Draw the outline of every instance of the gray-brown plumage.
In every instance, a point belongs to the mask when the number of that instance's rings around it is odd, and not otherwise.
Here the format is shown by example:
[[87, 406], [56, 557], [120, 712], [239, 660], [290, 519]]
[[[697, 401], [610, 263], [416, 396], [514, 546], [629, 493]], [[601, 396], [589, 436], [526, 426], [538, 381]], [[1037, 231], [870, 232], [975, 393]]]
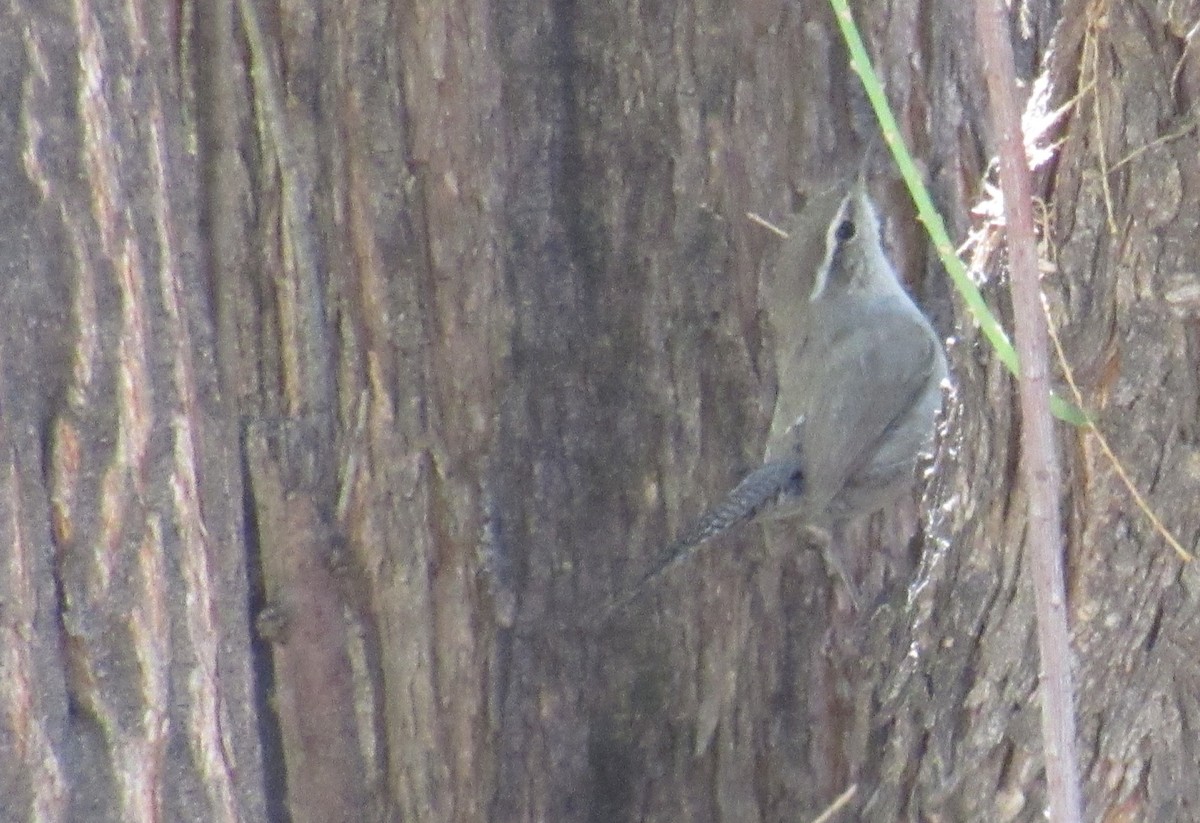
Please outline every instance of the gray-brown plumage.
[[655, 558], [650, 570], [632, 590], [609, 609], [628, 603], [648, 583], [713, 538], [748, 520], [794, 518], [799, 525], [825, 530], [885, 506], [911, 484], [916, 458], [931, 445], [947, 367], [939, 338], [899, 282], [881, 247], [877, 216], [861, 178], [814, 198], [788, 227], [789, 234], [763, 287], [764, 305], [773, 334], [778, 390], [763, 465], [746, 476], [731, 492]]

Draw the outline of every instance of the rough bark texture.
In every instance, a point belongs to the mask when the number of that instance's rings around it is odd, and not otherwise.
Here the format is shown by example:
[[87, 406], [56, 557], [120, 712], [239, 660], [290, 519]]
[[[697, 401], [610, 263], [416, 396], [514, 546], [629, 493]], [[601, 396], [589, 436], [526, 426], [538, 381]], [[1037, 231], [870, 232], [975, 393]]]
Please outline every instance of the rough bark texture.
[[[543, 0], [147, 3], [81, 0], [61, 6], [16, 0], [0, 12], [4, 163], [0, 364], [0, 820], [786, 821], [810, 818], [851, 782], [860, 786], [847, 820], [1038, 820], [1044, 807], [1035, 694], [1037, 672], [1010, 383], [943, 283], [898, 183], [877, 180], [889, 249], [951, 346], [958, 392], [925, 501], [926, 529], [907, 503], [848, 534], [851, 566], [873, 606], [854, 615], [820, 558], [787, 529], [744, 530], [718, 543], [604, 627], [592, 615], [642, 572], [652, 553], [759, 460], [772, 400], [770, 341], [761, 323], [759, 279], [777, 244], [746, 212], [782, 221], [824, 178], [853, 166], [873, 130], [825, 3], [768, 1], [615, 4]], [[1189, 42], [1200, 8], [1147, 2], [1067, 4], [1053, 43], [1056, 3], [1026, 3], [1014, 27], [1029, 76], [1046, 71], [1046, 109], [1066, 104], [1061, 157], [1041, 170], [1057, 267], [1046, 288], [1088, 403], [1138, 486], [1190, 549], [1197, 544], [1198, 276], [1195, 107], [1200, 68]], [[1081, 747], [1089, 820], [1181, 820], [1198, 818], [1196, 581], [1134, 508], [1090, 435], [1066, 431], [1071, 604], [1079, 666]], [[857, 10], [896, 112], [958, 239], [966, 237], [988, 151], [969, 8], [947, 0]]]
[[180, 24], [156, 6], [120, 9], [83, 2], [51, 11], [43, 4], [10, 4], [2, 14], [4, 107], [3, 276], [3, 478], [3, 575], [0, 579], [1, 706], [0, 813], [5, 820], [255, 819], [263, 817], [262, 758], [248, 644], [247, 573], [237, 421], [216, 385], [209, 298], [198, 275], [197, 167], [184, 117], [181, 69], [168, 47]]
[[[1198, 532], [1191, 516], [1200, 475], [1196, 470], [1196, 216], [1183, 206], [1197, 181], [1194, 105], [1198, 67], [1185, 42], [1198, 10], [1142, 3], [1099, 5], [1067, 3], [1046, 66], [1044, 97], [1030, 107], [1044, 115], [1066, 106], [1061, 121], [1039, 143], [1065, 139], [1060, 156], [1041, 170], [1047, 202], [1045, 240], [1056, 269], [1044, 280], [1052, 315], [1089, 408], [1137, 486], [1186, 547], [1195, 551]], [[1014, 486], [1013, 408], [998, 363], [976, 355], [981, 344], [961, 323], [955, 359], [961, 405], [930, 497], [946, 506], [935, 530], [946, 541], [926, 554], [903, 621], [876, 619], [866, 658], [875, 661], [859, 693], [879, 749], [863, 776], [874, 788], [863, 810], [866, 819], [1038, 819], [1045, 804], [1035, 695], [1037, 666], [1021, 490]], [[1197, 820], [1200, 800], [1195, 782], [1180, 778], [1197, 768], [1195, 666], [1195, 569], [1182, 563], [1134, 505], [1092, 434], [1064, 429], [1064, 463], [1068, 473], [1068, 599], [1074, 627], [1085, 820]], [[1029, 121], [1039, 131], [1052, 121], [1045, 117]]]

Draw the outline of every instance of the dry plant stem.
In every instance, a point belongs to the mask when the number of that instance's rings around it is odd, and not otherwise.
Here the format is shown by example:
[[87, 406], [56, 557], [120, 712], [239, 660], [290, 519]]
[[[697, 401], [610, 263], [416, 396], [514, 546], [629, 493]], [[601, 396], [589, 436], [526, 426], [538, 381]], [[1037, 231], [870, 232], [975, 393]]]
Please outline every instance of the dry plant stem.
[[[1171, 530], [1165, 525], [1142, 495], [1108, 442], [1104, 434], [1094, 422], [1090, 422], [1086, 425], [1093, 435], [1109, 463], [1139, 509], [1147, 518], [1155, 529], [1175, 552], [1183, 563], [1193, 562], [1194, 558], [1182, 545]], [[1083, 396], [1075, 380], [1061, 343], [1051, 320], [1049, 309], [1043, 299], [1043, 311], [1046, 318], [1048, 331], [1061, 369], [1078, 407], [1083, 408]]]
[[1020, 366], [1019, 376], [1022, 435], [1022, 472], [1028, 493], [1028, 533], [1032, 564], [1041, 669], [1040, 694], [1050, 819], [1058, 823], [1077, 823], [1082, 819], [1077, 760], [1071, 654], [1065, 604], [1061, 518], [1058, 502], [1061, 480], [1052, 420], [1047, 399], [1049, 395], [1047, 333], [1041, 306], [1036, 244], [1033, 229], [1031, 186], [1015, 96], [1015, 79], [1007, 19], [999, 0], [979, 0], [976, 7], [976, 22], [990, 98], [994, 129], [999, 141], [999, 162], [1004, 199], [1016, 344]]
[[810, 823], [827, 823], [833, 819], [833, 817], [851, 801], [857, 792], [857, 784], [852, 784], [840, 795], [817, 817], [813, 819]]

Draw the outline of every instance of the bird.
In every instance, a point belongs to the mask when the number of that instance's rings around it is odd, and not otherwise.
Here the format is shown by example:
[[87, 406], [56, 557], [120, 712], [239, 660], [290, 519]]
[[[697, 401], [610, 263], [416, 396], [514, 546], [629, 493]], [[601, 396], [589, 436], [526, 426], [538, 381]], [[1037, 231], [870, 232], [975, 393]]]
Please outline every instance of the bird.
[[[644, 574], [628, 592], [610, 603], [604, 613], [612, 614], [631, 602], [651, 583], [713, 539], [746, 522], [788, 520], [816, 533], [827, 533], [853, 519], [884, 507], [911, 485], [918, 456], [932, 447], [948, 367], [939, 335], [902, 286], [882, 247], [878, 214], [861, 173], [813, 197], [787, 225], [787, 236], [762, 287], [763, 304], [774, 342], [778, 389], [762, 463], [657, 554]], [[852, 582], [835, 558], [830, 558], [857, 601]]]

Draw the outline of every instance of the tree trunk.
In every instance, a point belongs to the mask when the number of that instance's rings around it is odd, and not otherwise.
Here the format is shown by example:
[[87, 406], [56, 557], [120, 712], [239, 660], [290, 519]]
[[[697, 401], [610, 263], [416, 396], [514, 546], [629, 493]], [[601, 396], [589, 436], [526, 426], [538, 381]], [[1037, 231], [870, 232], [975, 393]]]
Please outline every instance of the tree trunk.
[[[1197, 253], [1194, 213], [1182, 204], [1200, 180], [1193, 109], [1200, 69], [1188, 47], [1193, 21], [1169, 5], [1069, 3], [1064, 9], [1029, 109], [1027, 129], [1041, 131], [1040, 145], [1063, 141], [1052, 161], [1042, 152], [1045, 251], [1051, 268], [1043, 281], [1052, 319], [1087, 407], [1133, 484], [1188, 551], [1196, 551], [1198, 531], [1191, 523], [1200, 476], [1197, 466]], [[873, 788], [863, 811], [866, 819], [1039, 819], [1045, 804], [1036, 697], [1037, 661], [1022, 492], [1015, 480], [1016, 444], [1006, 378], [995, 361], [977, 358], [978, 334], [961, 321], [954, 351], [960, 403], [931, 496], [944, 513], [934, 530], [945, 542], [927, 550], [902, 619], [877, 622], [866, 646], [869, 665], [857, 693], [877, 748], [865, 760], [864, 781]], [[1075, 654], [1085, 820], [1200, 820], [1200, 788], [1182, 775], [1196, 771], [1200, 751], [1188, 730], [1200, 719], [1194, 654], [1198, 625], [1191, 606], [1197, 582], [1194, 566], [1184, 564], [1132, 499], [1094, 433], [1062, 427], [1063, 463], [1067, 471], [1067, 585]], [[978, 236], [985, 257], [997, 233], [985, 225]]]
[[[858, 789], [843, 820], [1040, 820], [1045, 803], [1036, 697], [1037, 663], [1011, 382], [946, 284], [897, 179], [874, 179], [891, 257], [950, 345], [955, 392], [925, 492], [853, 528], [844, 540], [868, 604], [860, 613], [793, 528], [741, 529], [672, 572], [606, 623], [597, 615], [643, 573], [655, 551], [760, 460], [773, 397], [773, 360], [758, 285], [779, 244], [747, 211], [780, 223], [827, 179], [854, 168], [875, 127], [824, 2], [588, 3], [566, 0], [133, 3], [79, 0], [60, 10], [13, 0], [1, 24], [8, 183], [0, 192], [5, 260], [0, 385], [0, 820], [790, 821], [811, 819], [852, 783]], [[1065, 110], [1039, 144], [1064, 143], [1039, 171], [1046, 199], [1047, 297], [1087, 406], [1152, 509], [1194, 550], [1198, 434], [1196, 220], [1189, 195], [1200, 183], [1193, 105], [1200, 81], [1188, 19], [1174, 5], [1069, 3], [1027, 2], [1013, 26], [1037, 111]], [[1200, 820], [1197, 767], [1196, 579], [1134, 505], [1092, 433], [1063, 428], [1069, 576], [1088, 820]], [[956, 238], [967, 239], [990, 149], [971, 10], [946, 0], [855, 9], [892, 103]], [[982, 270], [998, 275], [1002, 235], [982, 217], [971, 234]], [[993, 275], [984, 289], [1004, 314], [1004, 292]]]

